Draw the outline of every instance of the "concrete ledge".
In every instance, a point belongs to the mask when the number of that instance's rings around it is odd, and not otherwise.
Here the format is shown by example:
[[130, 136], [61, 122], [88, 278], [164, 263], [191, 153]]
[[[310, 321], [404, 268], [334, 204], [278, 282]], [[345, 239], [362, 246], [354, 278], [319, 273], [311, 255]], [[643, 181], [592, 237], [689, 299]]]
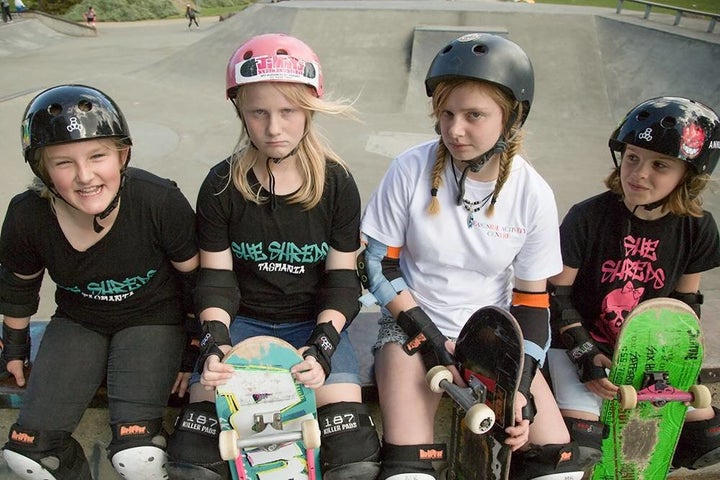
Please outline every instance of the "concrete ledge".
[[21, 13], [24, 18], [32, 18], [36, 19], [46, 26], [58, 32], [66, 35], [80, 37], [97, 36], [97, 30], [95, 27], [72, 21], [38, 11], [32, 10]]

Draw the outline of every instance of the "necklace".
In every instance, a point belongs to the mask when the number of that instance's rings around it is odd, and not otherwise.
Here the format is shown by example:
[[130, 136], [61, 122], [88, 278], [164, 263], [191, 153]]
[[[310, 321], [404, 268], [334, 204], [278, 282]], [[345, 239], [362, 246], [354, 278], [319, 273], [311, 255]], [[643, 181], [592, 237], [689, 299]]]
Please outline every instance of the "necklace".
[[472, 228], [474, 221], [474, 214], [481, 210], [488, 202], [492, 196], [492, 192], [481, 200], [477, 201], [470, 201], [463, 197], [462, 200], [462, 205], [464, 209], [468, 212], [467, 220], [466, 221], [468, 228]]
[[[480, 211], [488, 202], [492, 196], [493, 192], [490, 193], [480, 200], [476, 201], [470, 201], [464, 197], [464, 174], [461, 180], [458, 179], [454, 166], [451, 161], [451, 168], [457, 185], [458, 185], [459, 194], [458, 203], [461, 203], [463, 207], [468, 213], [466, 223], [468, 228], [472, 228], [474, 221], [474, 214]], [[466, 169], [463, 173], [467, 172], [467, 167]]]

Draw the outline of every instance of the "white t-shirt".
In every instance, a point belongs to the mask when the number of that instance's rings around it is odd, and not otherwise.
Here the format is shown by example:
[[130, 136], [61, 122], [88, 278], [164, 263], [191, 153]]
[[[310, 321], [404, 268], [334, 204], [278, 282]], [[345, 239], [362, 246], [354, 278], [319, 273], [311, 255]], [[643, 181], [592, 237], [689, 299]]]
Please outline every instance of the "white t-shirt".
[[[438, 143], [434, 140], [411, 148], [393, 161], [364, 212], [361, 229], [364, 234], [388, 246], [401, 247], [400, 265], [403, 276], [417, 302], [446, 336], [456, 337], [467, 319], [479, 308], [490, 305], [510, 308], [513, 277], [529, 281], [545, 279], [562, 271], [556, 203], [551, 188], [529, 163], [519, 156], [515, 156], [510, 174], [498, 197], [493, 217], [486, 217], [487, 205], [475, 213], [457, 204], [459, 171], [448, 160], [437, 196], [441, 211], [434, 215], [429, 214], [431, 172]], [[495, 182], [478, 182], [468, 178], [465, 183], [465, 199], [471, 203], [480, 201], [493, 191]]]

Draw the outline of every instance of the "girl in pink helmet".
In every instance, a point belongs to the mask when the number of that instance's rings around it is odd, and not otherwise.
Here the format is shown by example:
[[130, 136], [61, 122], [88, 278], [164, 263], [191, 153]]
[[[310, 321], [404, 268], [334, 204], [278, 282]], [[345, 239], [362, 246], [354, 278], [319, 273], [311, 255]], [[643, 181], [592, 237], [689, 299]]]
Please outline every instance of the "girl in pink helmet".
[[321, 66], [315, 53], [304, 42], [284, 34], [264, 34], [252, 38], [235, 51], [227, 64], [226, 93], [237, 112], [242, 126], [239, 140], [231, 155], [212, 168], [201, 186], [197, 203], [199, 245], [201, 249], [201, 268], [195, 300], [205, 335], [200, 382], [191, 387], [191, 402], [180, 415], [183, 420], [170, 441], [169, 452], [175, 464], [192, 463], [226, 478], [228, 467], [219, 458], [216, 438], [200, 435], [192, 425], [185, 429], [186, 419], [215, 415], [212, 390], [229, 379], [233, 370], [219, 360], [235, 343], [250, 337], [267, 334], [279, 337], [296, 346], [305, 360], [291, 370], [297, 381], [317, 391], [319, 424], [333, 427], [322, 431], [321, 464], [324, 479], [375, 478], [380, 443], [367, 407], [362, 404], [357, 361], [345, 329], [359, 312], [360, 283], [355, 268], [356, 252], [359, 248], [360, 195], [347, 166], [319, 135], [314, 124], [315, 113], [353, 117], [353, 108], [345, 102], [325, 99]]

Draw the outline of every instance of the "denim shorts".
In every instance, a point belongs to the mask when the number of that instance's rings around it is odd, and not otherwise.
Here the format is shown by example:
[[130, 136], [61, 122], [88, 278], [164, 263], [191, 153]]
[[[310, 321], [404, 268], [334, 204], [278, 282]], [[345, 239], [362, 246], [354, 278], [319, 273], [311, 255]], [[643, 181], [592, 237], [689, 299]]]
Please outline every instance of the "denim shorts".
[[[243, 316], [236, 316], [230, 326], [230, 335], [233, 345], [249, 338], [264, 335], [276, 337], [286, 341], [297, 348], [303, 347], [316, 325], [314, 320], [310, 321], [276, 324], [266, 322]], [[346, 328], [340, 334], [341, 339], [331, 359], [331, 372], [324, 385], [340, 383], [350, 383], [360, 385], [359, 365]], [[199, 373], [195, 373], [190, 383], [199, 381]]]
[[[379, 326], [378, 337], [376, 342], [373, 347], [373, 351], [377, 352], [379, 350], [387, 343], [397, 343], [403, 345], [408, 341], [409, 337], [402, 328], [398, 325], [396, 320], [391, 315], [383, 315], [378, 321]], [[447, 337], [450, 341], [455, 342], [457, 338], [451, 337]]]

